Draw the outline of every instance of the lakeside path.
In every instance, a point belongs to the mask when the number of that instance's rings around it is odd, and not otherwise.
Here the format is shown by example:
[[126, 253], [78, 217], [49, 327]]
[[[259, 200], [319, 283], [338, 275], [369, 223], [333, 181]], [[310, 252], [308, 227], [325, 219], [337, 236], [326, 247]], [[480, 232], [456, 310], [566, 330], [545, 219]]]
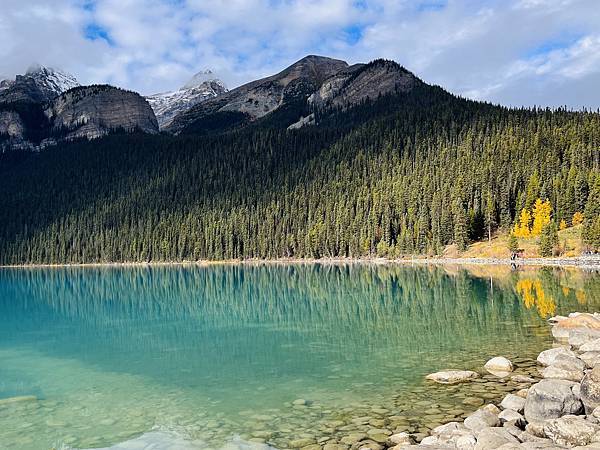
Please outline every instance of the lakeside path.
[[130, 262], [75, 263], [45, 264], [0, 265], [0, 268], [50, 268], [73, 267], [122, 267], [171, 266], [200, 266], [233, 265], [239, 264], [248, 265], [308, 264], [374, 264], [383, 265], [390, 264], [449, 265], [495, 265], [528, 266], [576, 267], [584, 269], [600, 269], [600, 255], [557, 258], [520, 258], [513, 260], [509, 258], [469, 258], [419, 257], [395, 259], [379, 258], [295, 258], [226, 260], [174, 261]]

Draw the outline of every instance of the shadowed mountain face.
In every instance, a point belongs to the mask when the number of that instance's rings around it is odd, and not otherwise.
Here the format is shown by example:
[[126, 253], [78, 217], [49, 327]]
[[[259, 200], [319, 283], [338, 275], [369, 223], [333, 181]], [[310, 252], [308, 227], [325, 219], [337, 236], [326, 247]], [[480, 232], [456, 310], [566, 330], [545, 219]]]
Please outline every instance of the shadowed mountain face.
[[377, 99], [379, 96], [394, 92], [407, 92], [420, 82], [412, 74], [395, 63], [381, 60], [366, 65], [358, 64], [351, 66], [343, 61], [325, 57], [311, 55], [300, 60], [276, 75], [246, 84], [216, 98], [199, 104], [176, 116], [166, 130], [174, 134], [200, 132], [212, 127], [223, 128], [243, 125], [277, 113], [285, 114], [284, 120], [276, 120], [279, 125], [296, 128], [314, 122], [314, 118], [302, 119], [311, 114], [315, 108], [329, 107], [334, 108], [356, 105], [367, 99]]
[[139, 94], [110, 86], [79, 86], [74, 77], [59, 71], [42, 67], [28, 70], [26, 75], [18, 75], [14, 81], [4, 80], [0, 85], [0, 152], [10, 149], [22, 149], [37, 150], [62, 140], [68, 140], [76, 138], [96, 138], [107, 134], [114, 130], [131, 131], [137, 130], [149, 133], [158, 133], [158, 125], [153, 112], [149, 105]]

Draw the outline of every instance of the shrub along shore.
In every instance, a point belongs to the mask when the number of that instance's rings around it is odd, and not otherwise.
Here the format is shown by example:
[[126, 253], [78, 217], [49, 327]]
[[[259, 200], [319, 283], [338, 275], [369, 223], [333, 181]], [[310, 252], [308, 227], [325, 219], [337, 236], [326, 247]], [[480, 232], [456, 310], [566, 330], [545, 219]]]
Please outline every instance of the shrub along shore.
[[[572, 313], [568, 317], [558, 316], [549, 319], [555, 341], [554, 347], [540, 353], [537, 359], [542, 380], [536, 383], [533, 379], [513, 374], [514, 367], [512, 362], [502, 357], [492, 358], [485, 366], [486, 370], [502, 379], [530, 383], [531, 387], [507, 394], [499, 405], [488, 404], [471, 414], [462, 422], [451, 422], [437, 427], [418, 444], [414, 443], [414, 437], [407, 433], [400, 433], [390, 436], [389, 441], [395, 450], [414, 447], [434, 449], [465, 449], [485, 450], [538, 449], [587, 448], [600, 449], [600, 314]], [[477, 372], [460, 370], [449, 370], [432, 374], [426, 378], [442, 384], [469, 383], [481, 376]]]

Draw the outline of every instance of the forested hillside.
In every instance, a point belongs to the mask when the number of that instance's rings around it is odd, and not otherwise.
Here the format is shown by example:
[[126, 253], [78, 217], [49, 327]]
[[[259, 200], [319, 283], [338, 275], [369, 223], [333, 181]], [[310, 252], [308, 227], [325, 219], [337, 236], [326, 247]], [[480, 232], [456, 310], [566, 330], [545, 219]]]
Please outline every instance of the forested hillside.
[[487, 235], [488, 228], [509, 230], [523, 207], [531, 207], [537, 198], [551, 200], [553, 221], [570, 221], [576, 211], [584, 213], [584, 238], [591, 249], [600, 247], [600, 117], [599, 113], [538, 110], [512, 110], [457, 98], [438, 88], [423, 85], [408, 92], [381, 97], [376, 101], [318, 116], [318, 125], [289, 131], [278, 125], [278, 116], [268, 116], [249, 127], [228, 132], [178, 136], [112, 135], [96, 141], [74, 142], [36, 153], [15, 152], [3, 154], [0, 161], [0, 264], [130, 261], [169, 261], [240, 258], [397, 256], [422, 253], [437, 254], [450, 242], [462, 247]]

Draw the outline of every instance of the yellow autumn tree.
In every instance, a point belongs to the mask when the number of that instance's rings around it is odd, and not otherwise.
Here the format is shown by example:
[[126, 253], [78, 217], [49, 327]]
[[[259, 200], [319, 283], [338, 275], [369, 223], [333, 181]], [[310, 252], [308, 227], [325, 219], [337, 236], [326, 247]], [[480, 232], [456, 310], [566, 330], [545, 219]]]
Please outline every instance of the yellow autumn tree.
[[552, 208], [549, 200], [543, 201], [539, 197], [535, 203], [533, 209], [533, 224], [531, 230], [531, 236], [540, 236], [545, 225], [550, 223], [551, 217]]
[[531, 216], [530, 212], [525, 208], [523, 208], [520, 215], [519, 220], [515, 224], [513, 232], [514, 235], [519, 238], [528, 238], [531, 234], [530, 230]]
[[572, 225], [575, 226], [580, 224], [583, 223], [584, 217], [582, 212], [578, 211], [576, 212], [575, 212], [572, 218]]
[[567, 224], [565, 220], [563, 219], [560, 221], [559, 230], [561, 230], [561, 231], [566, 229], [567, 228]]

